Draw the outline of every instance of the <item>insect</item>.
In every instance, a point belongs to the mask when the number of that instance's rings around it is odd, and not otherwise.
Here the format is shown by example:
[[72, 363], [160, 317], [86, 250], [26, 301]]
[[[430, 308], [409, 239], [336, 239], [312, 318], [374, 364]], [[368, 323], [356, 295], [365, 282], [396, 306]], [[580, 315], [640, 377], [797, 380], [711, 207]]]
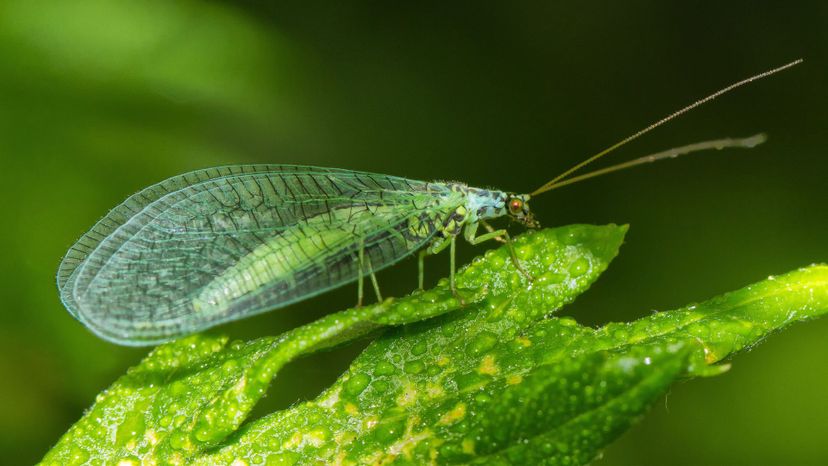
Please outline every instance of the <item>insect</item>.
[[670, 120], [737, 87], [799, 64], [798, 60], [731, 85], [672, 114], [569, 169], [528, 195], [473, 187], [457, 182], [423, 182], [392, 176], [339, 169], [288, 165], [239, 165], [205, 169], [179, 175], [143, 189], [113, 209], [71, 247], [61, 263], [56, 277], [61, 299], [70, 313], [102, 338], [124, 345], [150, 345], [290, 304], [357, 280], [359, 305], [363, 298], [363, 277], [369, 276], [377, 295], [381, 299], [374, 273], [420, 250], [419, 285], [423, 285], [423, 256], [451, 248], [450, 284], [454, 291], [454, 255], [456, 238], [461, 235], [473, 245], [492, 239], [509, 242], [506, 230], [493, 228], [487, 221], [506, 216], [530, 228], [539, 226], [528, 205], [531, 198], [547, 191], [613, 171], [707, 149], [731, 147], [752, 147], [764, 140], [762, 135], [741, 139], [719, 139], [676, 148], [578, 176], [572, 173]]

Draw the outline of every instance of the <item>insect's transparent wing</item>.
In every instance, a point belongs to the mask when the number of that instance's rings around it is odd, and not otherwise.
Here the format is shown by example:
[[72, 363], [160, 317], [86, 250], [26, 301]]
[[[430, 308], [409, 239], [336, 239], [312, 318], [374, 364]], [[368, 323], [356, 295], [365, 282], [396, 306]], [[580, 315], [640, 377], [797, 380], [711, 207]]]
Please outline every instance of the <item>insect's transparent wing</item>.
[[102, 219], [69, 250], [57, 274], [62, 299], [71, 313], [104, 338], [124, 344], [151, 344], [295, 302], [356, 279], [360, 270], [356, 259], [361, 243], [374, 271], [392, 264], [418, 249], [431, 238], [448, 209], [460, 200], [443, 185], [374, 174], [312, 167], [273, 165], [245, 165], [202, 170], [175, 177], [136, 193]]

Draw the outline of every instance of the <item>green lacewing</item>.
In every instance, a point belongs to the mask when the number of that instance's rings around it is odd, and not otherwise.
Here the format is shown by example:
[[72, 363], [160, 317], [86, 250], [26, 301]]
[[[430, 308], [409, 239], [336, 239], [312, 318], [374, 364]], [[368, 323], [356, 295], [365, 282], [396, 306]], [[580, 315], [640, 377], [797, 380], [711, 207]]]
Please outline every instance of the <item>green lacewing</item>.
[[[238, 165], [204, 169], [179, 175], [143, 189], [113, 209], [71, 247], [60, 264], [56, 279], [61, 298], [68, 311], [101, 338], [123, 345], [149, 345], [294, 303], [357, 280], [361, 302], [363, 276], [370, 275], [376, 286], [373, 274], [420, 250], [420, 284], [422, 288], [422, 254], [435, 253], [451, 245], [451, 282], [453, 287], [455, 238], [462, 234], [471, 244], [490, 239], [509, 240], [505, 230], [495, 230], [486, 221], [504, 216], [530, 227], [539, 226], [527, 204], [532, 196], [585, 179], [638, 165], [703, 150], [731, 147], [751, 148], [765, 140], [762, 135], [741, 139], [719, 139], [676, 148], [577, 176], [569, 175], [619, 147], [686, 112], [737, 87], [801, 63], [801, 59], [731, 85], [668, 116], [577, 165], [527, 195], [479, 188], [456, 182], [427, 182], [380, 174], [339, 169], [291, 165]], [[489, 231], [477, 235], [481, 224]]]

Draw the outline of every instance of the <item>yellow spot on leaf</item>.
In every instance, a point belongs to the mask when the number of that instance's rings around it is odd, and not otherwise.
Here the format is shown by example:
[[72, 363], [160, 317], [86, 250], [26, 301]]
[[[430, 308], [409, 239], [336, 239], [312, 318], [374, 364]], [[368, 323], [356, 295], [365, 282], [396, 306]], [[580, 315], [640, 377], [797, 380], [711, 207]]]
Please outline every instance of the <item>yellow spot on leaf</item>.
[[443, 367], [449, 364], [450, 360], [447, 356], [443, 355], [442, 355], [437, 358], [436, 363], [438, 366]]
[[464, 418], [466, 414], [466, 404], [461, 402], [457, 404], [454, 408], [443, 415], [438, 422], [438, 425], [446, 425], [454, 423]]
[[411, 459], [413, 450], [419, 442], [428, 438], [431, 437], [431, 432], [428, 428], [416, 433], [413, 430], [415, 425], [419, 422], [419, 418], [417, 416], [413, 416], [407, 421], [406, 431], [400, 439], [388, 448], [389, 454], [396, 457], [403, 453], [407, 459]]
[[344, 431], [338, 432], [335, 436], [335, 441], [338, 446], [342, 446], [350, 444], [357, 436], [356, 432], [350, 431]]
[[369, 417], [363, 421], [363, 425], [365, 429], [370, 430], [374, 428], [379, 422], [379, 418], [376, 416], [371, 416]]
[[405, 406], [410, 404], [416, 400], [417, 396], [417, 391], [415, 386], [408, 384], [404, 389], [396, 401], [399, 406]]
[[292, 449], [300, 445], [302, 440], [302, 435], [300, 432], [296, 432], [284, 443], [283, 448], [288, 449]]
[[413, 450], [419, 442], [430, 437], [431, 433], [428, 429], [424, 430], [424, 431], [414, 434], [404, 436], [403, 438], [393, 444], [389, 448], [390, 452], [395, 456], [399, 456], [401, 453], [410, 459], [412, 455]]
[[515, 385], [520, 384], [523, 380], [523, 376], [518, 374], [514, 374], [509, 376], [506, 379], [507, 384], [511, 385]]
[[720, 359], [719, 356], [707, 347], [705, 345], [704, 349], [705, 357], [705, 362], [709, 364], [713, 364], [714, 363]]
[[322, 446], [327, 439], [327, 434], [325, 430], [320, 429], [316, 429], [309, 432], [302, 438], [305, 442], [317, 448]]
[[427, 387], [426, 392], [429, 398], [436, 398], [441, 396], [445, 393], [443, 388], [441, 385], [430, 383]]
[[462, 451], [467, 454], [473, 455], [475, 452], [475, 444], [474, 440], [468, 438], [463, 440], [461, 445], [462, 447]]
[[499, 369], [496, 364], [494, 356], [490, 355], [486, 355], [482, 360], [480, 365], [477, 371], [481, 374], [494, 376], [498, 373]]
[[517, 337], [515, 341], [524, 347], [528, 347], [532, 345], [531, 340], [525, 337], [521, 336], [522, 337]]
[[333, 407], [339, 400], [341, 388], [339, 388], [334, 390], [325, 398], [319, 401], [317, 405], [328, 408]]
[[372, 453], [364, 456], [360, 458], [359, 463], [360, 464], [375, 466], [379, 466], [390, 463], [394, 459], [383, 459], [383, 452], [379, 451], [376, 451]]
[[296, 432], [283, 444], [283, 448], [288, 449], [293, 449], [297, 447], [301, 447], [307, 445], [318, 447], [322, 446], [327, 439], [327, 432], [321, 429], [317, 429], [307, 432]]
[[335, 466], [350, 466], [356, 464], [351, 461], [347, 461], [347, 452], [341, 451], [334, 459], [332, 465]]
[[348, 414], [352, 416], [358, 415], [359, 411], [357, 407], [357, 406], [352, 403], [346, 403], [344, 407], [344, 411]]

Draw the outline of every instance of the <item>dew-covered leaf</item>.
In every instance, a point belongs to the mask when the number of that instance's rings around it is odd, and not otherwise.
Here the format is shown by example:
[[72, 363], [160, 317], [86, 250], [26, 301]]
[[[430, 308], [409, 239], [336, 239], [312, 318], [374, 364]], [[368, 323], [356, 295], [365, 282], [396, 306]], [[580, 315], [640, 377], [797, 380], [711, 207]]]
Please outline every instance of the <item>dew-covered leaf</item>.
[[[476, 340], [480, 351], [495, 343], [504, 329], [515, 332], [569, 302], [586, 289], [606, 268], [622, 242], [626, 227], [576, 225], [531, 233], [516, 240], [514, 250], [526, 270], [535, 278], [531, 283], [515, 269], [509, 250], [504, 247], [488, 252], [457, 273], [457, 286], [464, 305], [451, 293], [445, 280], [431, 290], [372, 306], [335, 313], [279, 336], [228, 344], [225, 338], [195, 335], [161, 346], [98, 397], [94, 406], [64, 436], [43, 461], [47, 464], [81, 464], [88, 461], [124, 461], [193, 462], [204, 452], [215, 447], [239, 427], [281, 368], [296, 357], [357, 338], [384, 326], [405, 324], [456, 311], [450, 320], [461, 320], [473, 314], [490, 315], [491, 325], [481, 321], [476, 330], [480, 335]], [[350, 391], [359, 389], [360, 377], [351, 377], [347, 383]], [[514, 292], [528, 288], [535, 291], [529, 293]]]
[[247, 425], [219, 449], [201, 458], [202, 464], [267, 461], [296, 463], [373, 464], [475, 463], [492, 464], [584, 464], [595, 458], [602, 448], [627, 429], [678, 378], [721, 373], [726, 366], [709, 366], [795, 321], [815, 317], [828, 311], [828, 267], [814, 265], [684, 309], [656, 314], [630, 324], [611, 324], [597, 330], [581, 326], [569, 319], [548, 319], [518, 324], [532, 289], [466, 314], [456, 313], [395, 330], [369, 346], [341, 379], [317, 399], [274, 414]]
[[[548, 318], [550, 314], [587, 288], [615, 256], [626, 229], [622, 227], [572, 226], [526, 234], [516, 240], [515, 252], [534, 279], [530, 282], [514, 269], [507, 248], [490, 251], [457, 276], [465, 306], [460, 306], [444, 284], [428, 292], [366, 308], [338, 313], [279, 337], [226, 345], [223, 339], [195, 336], [162, 346], [110, 388], [44, 459], [47, 464], [83, 463], [88, 460], [200, 464], [425, 464], [429, 463], [536, 464], [583, 464], [595, 458], [603, 448], [634, 422], [678, 378], [721, 373], [726, 366], [713, 364], [795, 321], [816, 317], [828, 311], [828, 266], [813, 266], [767, 280], [694, 306], [652, 315], [627, 324], [610, 324], [598, 329], [581, 326], [571, 319]], [[280, 368], [296, 356], [337, 344], [387, 325], [407, 324], [386, 331], [358, 357], [344, 375], [316, 398], [250, 422], [243, 422]]]

